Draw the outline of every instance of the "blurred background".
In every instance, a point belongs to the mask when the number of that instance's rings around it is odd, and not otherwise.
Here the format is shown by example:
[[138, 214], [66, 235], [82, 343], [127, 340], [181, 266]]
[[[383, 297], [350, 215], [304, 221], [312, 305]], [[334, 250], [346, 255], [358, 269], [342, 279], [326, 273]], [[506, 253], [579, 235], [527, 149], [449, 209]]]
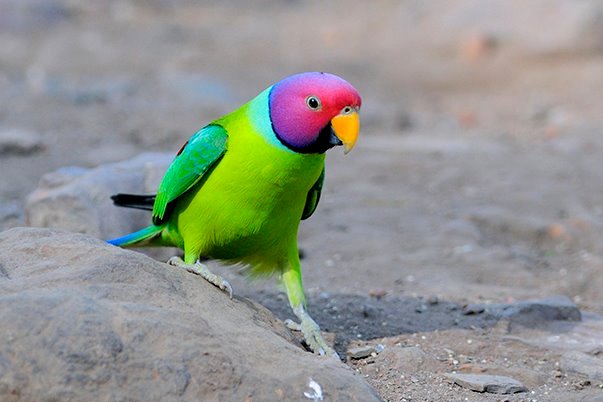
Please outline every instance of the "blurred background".
[[[603, 304], [603, 193], [603, 1], [571, 0], [376, 0], [368, 2], [333, 1], [263, 0], [209, 2], [186, 0], [0, 0], [0, 231], [24, 225], [67, 229], [107, 240], [148, 225], [148, 213], [112, 207], [109, 195], [119, 192], [152, 193], [177, 150], [199, 128], [244, 103], [281, 78], [296, 72], [318, 70], [339, 74], [355, 86], [363, 96], [361, 136], [354, 151], [345, 157], [338, 149], [328, 152], [325, 188], [316, 213], [301, 225], [299, 240], [310, 311], [324, 329], [332, 333], [339, 351], [364, 341], [388, 345], [378, 358], [350, 363], [388, 400], [424, 400], [426, 390], [440, 389], [441, 400], [457, 400], [459, 390], [437, 373], [465, 369], [512, 375], [530, 386], [534, 400], [592, 400], [601, 387], [601, 368], [596, 381], [566, 375], [567, 371], [588, 372], [600, 359]], [[562, 330], [520, 331], [488, 319], [482, 305], [554, 296], [567, 296], [581, 309], [583, 322], [559, 324]], [[232, 283], [236, 294], [261, 302], [282, 318], [291, 317], [284, 295], [276, 292], [273, 280], [249, 282], [238, 270], [212, 263], [212, 268]], [[593, 351], [581, 368], [568, 367], [555, 349]], [[409, 360], [404, 347], [421, 343], [420, 356]], [[164, 262], [175, 250], [144, 250]], [[426, 358], [439, 360], [439, 369], [420, 368]], [[484, 401], [484, 395], [466, 391], [463, 400]], [[525, 307], [537, 315], [549, 306]]]
[[[300, 236], [306, 285], [311, 295], [335, 292], [351, 294], [434, 295], [456, 301], [471, 300], [505, 301], [564, 293], [589, 311], [602, 311], [603, 203], [600, 175], [602, 170], [603, 2], [562, 0], [458, 0], [443, 2], [412, 0], [359, 2], [339, 1], [224, 1], [216, 3], [181, 0], [108, 0], [92, 2], [69, 0], [0, 0], [0, 230], [23, 225], [60, 227], [106, 238], [146, 224], [148, 215], [112, 209], [106, 195], [119, 191], [152, 191], [152, 185], [124, 183], [128, 168], [114, 171], [97, 186], [72, 184], [99, 166], [129, 159], [147, 151], [162, 152], [165, 164], [195, 130], [248, 100], [287, 74], [317, 69], [342, 75], [363, 94], [362, 136], [355, 151], [344, 158], [337, 150], [330, 152], [325, 191], [316, 215], [302, 225]], [[223, 273], [236, 283], [239, 274], [231, 270]], [[107, 225], [115, 214], [120, 224]], [[93, 194], [80, 203], [81, 194]]]

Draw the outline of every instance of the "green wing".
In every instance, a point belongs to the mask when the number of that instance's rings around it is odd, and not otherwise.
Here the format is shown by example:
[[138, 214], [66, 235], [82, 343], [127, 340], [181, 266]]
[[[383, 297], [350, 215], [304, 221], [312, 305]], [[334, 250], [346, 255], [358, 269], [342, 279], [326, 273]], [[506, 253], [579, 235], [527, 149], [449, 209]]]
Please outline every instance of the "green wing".
[[307, 195], [305, 206], [302, 215], [302, 220], [309, 218], [313, 214], [317, 207], [318, 203], [320, 199], [322, 189], [325, 175], [325, 170], [324, 167], [318, 179], [309, 191]]
[[189, 189], [202, 178], [205, 173], [220, 159], [227, 149], [227, 132], [220, 125], [208, 125], [196, 133], [185, 143], [168, 169], [159, 186], [153, 208], [153, 220], [154, 224], [160, 224], [166, 216], [166, 212], [169, 203], [175, 200]]

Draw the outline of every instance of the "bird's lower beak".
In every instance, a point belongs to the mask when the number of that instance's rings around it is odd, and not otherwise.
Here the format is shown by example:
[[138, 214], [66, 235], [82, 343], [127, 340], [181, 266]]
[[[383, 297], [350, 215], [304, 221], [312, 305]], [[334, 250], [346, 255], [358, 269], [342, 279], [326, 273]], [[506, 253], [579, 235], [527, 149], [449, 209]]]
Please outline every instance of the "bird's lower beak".
[[334, 117], [331, 121], [332, 128], [335, 134], [341, 141], [344, 147], [344, 153], [346, 154], [352, 150], [357, 140], [359, 132], [360, 126], [358, 113], [354, 111], [348, 114], [340, 114]]

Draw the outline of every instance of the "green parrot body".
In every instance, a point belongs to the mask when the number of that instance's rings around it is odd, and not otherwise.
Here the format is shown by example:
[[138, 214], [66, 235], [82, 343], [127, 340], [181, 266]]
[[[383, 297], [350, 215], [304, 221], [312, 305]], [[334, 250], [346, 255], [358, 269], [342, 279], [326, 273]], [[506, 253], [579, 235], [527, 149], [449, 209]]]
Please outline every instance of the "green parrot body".
[[293, 254], [297, 254], [297, 231], [309, 191], [319, 178], [324, 167], [325, 154], [304, 155], [296, 153], [279, 144], [270, 144], [258, 131], [272, 128], [266, 124], [267, 114], [267, 104], [263, 95], [240, 109], [213, 123], [222, 127], [228, 134], [227, 150], [206, 179], [199, 182], [178, 201], [162, 237], [167, 243], [183, 248], [185, 252], [185, 261], [193, 263], [201, 256], [233, 262], [248, 264], [258, 273], [268, 273], [288, 262]]
[[[342, 144], [342, 140], [335, 136], [336, 121], [331, 119], [341, 114], [332, 112], [316, 125], [320, 128], [306, 131], [316, 138], [307, 139], [298, 135], [299, 122], [288, 117], [301, 112], [289, 111], [289, 94], [298, 87], [312, 87], [312, 93], [321, 91], [322, 87], [314, 87], [306, 82], [315, 78], [302, 75], [302, 85], [295, 81], [279, 92], [271, 87], [235, 111], [213, 122], [196, 133], [182, 148], [166, 172], [155, 197], [146, 196], [143, 202], [153, 209], [153, 224], [139, 231], [108, 242], [122, 247], [154, 245], [173, 246], [184, 249], [184, 263], [195, 264], [202, 256], [248, 266], [252, 275], [280, 274], [285, 285], [291, 306], [295, 309], [305, 304], [297, 242], [297, 234], [300, 221], [310, 216], [317, 206], [324, 178], [325, 150], [333, 146]], [[138, 196], [119, 194], [113, 197], [117, 205], [133, 206]], [[351, 96], [342, 107], [352, 107], [343, 118], [355, 113], [360, 105], [359, 97]], [[274, 129], [278, 126], [283, 133], [294, 133], [281, 137]], [[308, 114], [310, 119], [319, 119], [319, 114]]]

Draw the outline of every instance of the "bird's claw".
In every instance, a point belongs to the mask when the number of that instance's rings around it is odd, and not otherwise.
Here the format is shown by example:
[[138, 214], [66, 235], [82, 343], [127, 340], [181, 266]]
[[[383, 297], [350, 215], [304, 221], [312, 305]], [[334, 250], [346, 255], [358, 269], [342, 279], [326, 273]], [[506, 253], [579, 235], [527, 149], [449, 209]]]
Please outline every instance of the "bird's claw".
[[232, 286], [229, 284], [230, 283], [222, 278], [222, 284], [220, 285], [216, 285], [222, 290], [228, 292], [230, 300], [231, 299], [233, 299], [233, 293]]
[[184, 264], [184, 262], [180, 257], [176, 256], [171, 256], [173, 257], [169, 258], [167, 262], [165, 262], [169, 265], [176, 266], [183, 266]]
[[225, 279], [220, 276], [213, 273], [203, 264], [198, 261], [194, 264], [185, 263], [179, 256], [175, 256], [170, 258], [167, 262], [169, 265], [181, 267], [186, 269], [187, 271], [200, 276], [212, 284], [224, 291], [228, 292], [230, 299], [234, 298], [233, 297], [233, 293], [232, 286]]
[[338, 355], [326, 342], [322, 336], [320, 329], [316, 323], [312, 319], [308, 317], [308, 320], [303, 320], [300, 324], [301, 331], [303, 334], [306, 342], [312, 351], [322, 356], [326, 355], [335, 357], [339, 359]]
[[289, 319], [285, 321], [286, 326], [293, 331], [301, 331], [304, 337], [304, 340], [308, 346], [313, 352], [322, 356], [326, 355], [340, 359], [340, 358], [336, 351], [328, 345], [322, 336], [320, 329], [317, 323], [304, 311], [301, 318], [301, 322], [297, 323]]

